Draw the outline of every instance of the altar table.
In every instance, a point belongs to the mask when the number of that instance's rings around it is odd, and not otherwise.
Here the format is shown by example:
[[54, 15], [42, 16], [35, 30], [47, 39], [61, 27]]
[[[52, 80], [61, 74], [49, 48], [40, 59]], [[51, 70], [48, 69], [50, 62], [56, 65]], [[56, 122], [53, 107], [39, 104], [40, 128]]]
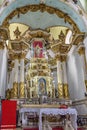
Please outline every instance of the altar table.
[[70, 108], [65, 109], [53, 108], [21, 108], [19, 112], [20, 112], [23, 124], [24, 123], [26, 123], [26, 119], [24, 117], [24, 113], [27, 112], [37, 112], [39, 116], [39, 130], [42, 130], [42, 114], [43, 114], [50, 115], [48, 114], [57, 115], [64, 115], [69, 114], [71, 118], [72, 124], [75, 129], [76, 130], [77, 130], [77, 122], [76, 124], [77, 120], [77, 113], [76, 109]]

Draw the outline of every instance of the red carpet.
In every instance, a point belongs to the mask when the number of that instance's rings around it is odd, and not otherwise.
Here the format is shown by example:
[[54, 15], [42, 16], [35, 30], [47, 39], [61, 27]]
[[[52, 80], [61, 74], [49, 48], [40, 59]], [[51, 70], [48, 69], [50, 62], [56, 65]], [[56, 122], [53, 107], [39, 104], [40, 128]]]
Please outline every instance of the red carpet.
[[39, 130], [39, 128], [25, 128], [22, 130]]
[[56, 127], [51, 130], [63, 130], [63, 128], [61, 127]]

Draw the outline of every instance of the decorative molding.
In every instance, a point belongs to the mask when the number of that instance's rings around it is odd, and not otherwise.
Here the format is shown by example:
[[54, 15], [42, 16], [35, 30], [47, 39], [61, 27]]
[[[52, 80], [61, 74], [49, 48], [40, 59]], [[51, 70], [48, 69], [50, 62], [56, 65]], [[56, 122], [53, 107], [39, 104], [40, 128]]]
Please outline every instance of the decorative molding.
[[8, 28], [7, 28], [0, 26], [0, 39], [5, 40], [5, 41], [9, 39], [10, 37]]
[[85, 104], [87, 107], [87, 98], [83, 99], [79, 100], [80, 99], [72, 101], [72, 106], [83, 105]]
[[67, 55], [61, 54], [57, 54], [55, 58], [56, 58], [56, 61], [58, 61], [58, 60], [62, 62], [66, 61], [67, 57]]
[[85, 48], [86, 47], [83, 46], [79, 47], [78, 52], [80, 55], [84, 55], [85, 53]]
[[76, 33], [78, 34], [74, 34], [72, 41], [72, 43], [70, 44], [77, 45], [83, 42], [83, 41], [85, 37], [85, 33]]

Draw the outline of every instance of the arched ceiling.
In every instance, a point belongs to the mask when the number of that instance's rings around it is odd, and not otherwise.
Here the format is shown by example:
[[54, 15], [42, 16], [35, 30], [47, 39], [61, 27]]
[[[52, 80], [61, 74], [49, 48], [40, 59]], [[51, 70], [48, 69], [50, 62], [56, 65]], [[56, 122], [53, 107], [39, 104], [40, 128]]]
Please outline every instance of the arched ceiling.
[[[82, 32], [83, 32], [87, 31], [86, 26], [85, 28], [85, 24], [81, 17], [82, 16], [73, 9], [69, 5], [67, 9], [67, 3], [62, 0], [44, 0], [46, 1], [45, 3], [45, 7], [44, 5], [43, 10], [42, 12], [41, 9], [42, 7], [38, 8], [39, 4], [40, 4], [40, 0], [25, 0], [27, 1], [21, 0], [16, 0], [14, 1], [5, 8], [1, 14], [0, 21], [0, 25], [2, 25], [5, 20], [5, 22], [4, 26], [6, 23], [5, 19], [6, 20], [9, 22], [10, 19], [10, 23], [14, 22], [23, 23], [29, 25], [33, 28], [36, 29], [34, 28], [39, 28], [43, 29], [48, 27], [51, 26], [55, 26], [60, 25], [60, 24], [64, 26], [69, 26], [70, 28], [70, 23], [76, 24], [77, 28]], [[36, 5], [37, 10], [36, 8], [35, 11], [33, 6], [33, 9], [28, 9], [24, 15], [22, 13], [18, 19], [17, 17], [17, 10], [19, 14], [20, 13], [20, 9], [24, 7], [27, 8], [31, 8], [27, 6], [29, 5]], [[50, 13], [46, 7], [47, 7], [47, 6], [54, 9], [52, 13], [52, 9], [51, 11], [51, 14], [48, 13]], [[64, 14], [65, 15], [61, 16], [58, 19], [58, 15], [61, 15], [58, 11], [56, 14], [57, 9], [58, 10]], [[40, 26], [37, 26], [37, 22], [38, 24]], [[66, 21], [66, 22], [63, 21], [67, 20]], [[63, 18], [65, 19], [60, 19]], [[25, 20], [26, 19], [28, 20]]]

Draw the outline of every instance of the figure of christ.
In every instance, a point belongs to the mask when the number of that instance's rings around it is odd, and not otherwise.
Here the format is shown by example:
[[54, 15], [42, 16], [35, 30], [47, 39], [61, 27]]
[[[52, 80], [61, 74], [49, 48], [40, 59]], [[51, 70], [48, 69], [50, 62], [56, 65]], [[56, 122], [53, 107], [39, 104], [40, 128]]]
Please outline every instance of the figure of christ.
[[35, 48], [35, 57], [41, 58], [40, 57], [41, 53], [42, 49], [42, 47], [41, 49], [39, 45], [38, 44]]

